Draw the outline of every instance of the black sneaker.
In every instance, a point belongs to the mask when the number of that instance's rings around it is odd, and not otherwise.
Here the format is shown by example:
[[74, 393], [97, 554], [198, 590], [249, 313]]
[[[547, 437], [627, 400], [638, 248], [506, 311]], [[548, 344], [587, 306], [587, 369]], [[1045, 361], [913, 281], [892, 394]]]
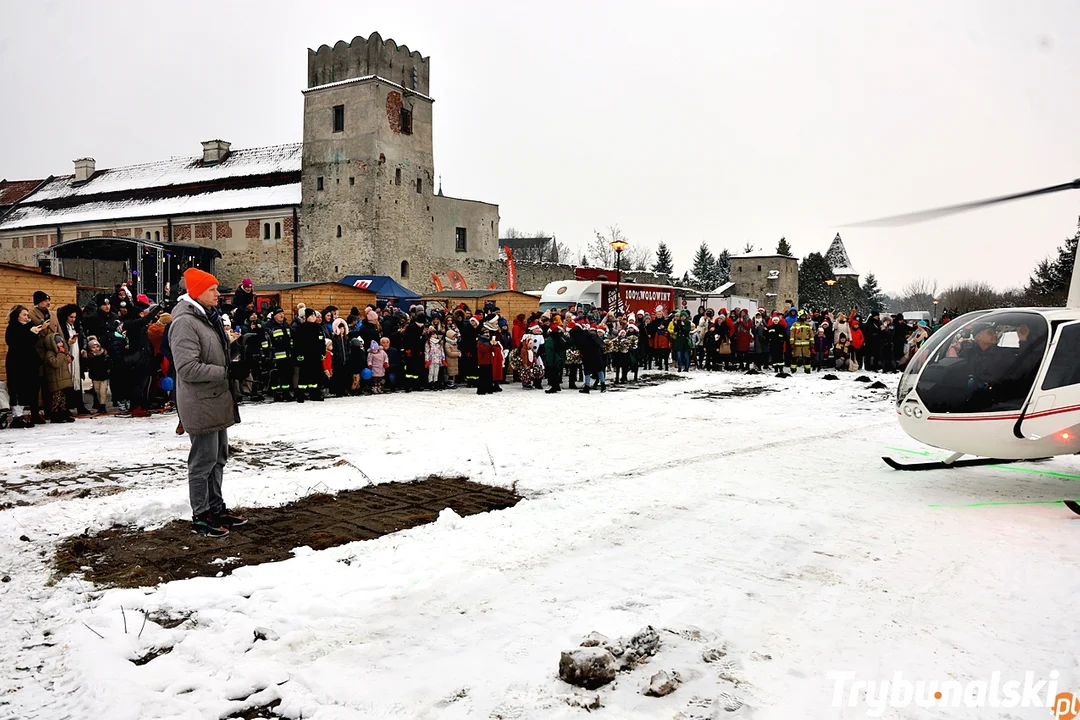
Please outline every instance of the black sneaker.
[[199, 518], [193, 518], [191, 529], [193, 533], [215, 538], [226, 536], [229, 534], [228, 528], [223, 526], [218, 522], [212, 521], [209, 517], [204, 516]]
[[248, 522], [247, 518], [234, 511], [231, 511], [226, 508], [213, 516], [213, 524], [219, 526], [226, 528], [231, 528], [244, 525]]

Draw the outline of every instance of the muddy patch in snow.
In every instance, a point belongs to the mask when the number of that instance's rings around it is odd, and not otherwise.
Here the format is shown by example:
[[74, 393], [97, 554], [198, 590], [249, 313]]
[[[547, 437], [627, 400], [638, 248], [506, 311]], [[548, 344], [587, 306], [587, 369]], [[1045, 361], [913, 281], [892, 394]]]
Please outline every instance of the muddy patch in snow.
[[626, 383], [614, 384], [615, 372], [610, 370], [606, 376], [607, 392], [619, 392], [658, 386], [670, 382], [681, 381], [685, 379], [683, 375], [667, 372], [648, 372], [639, 375], [638, 379], [634, 380], [631, 374]]
[[773, 388], [762, 386], [745, 386], [743, 387], [733, 387], [725, 390], [711, 391], [697, 391], [690, 396], [694, 399], [724, 399], [744, 397], [751, 397], [769, 393], [778, 392], [778, 388]]
[[304, 546], [319, 550], [361, 540], [366, 540], [435, 521], [447, 507], [460, 517], [513, 507], [521, 498], [510, 490], [474, 483], [465, 478], [434, 477], [410, 483], [390, 483], [337, 493], [311, 495], [282, 507], [241, 509], [250, 522], [234, 529], [229, 536], [215, 539], [193, 534], [188, 520], [178, 520], [151, 531], [117, 526], [96, 534], [70, 537], [60, 543], [53, 563], [58, 576], [81, 572], [85, 579], [102, 586], [139, 587], [180, 579], [225, 575], [240, 567], [288, 559], [295, 548]]

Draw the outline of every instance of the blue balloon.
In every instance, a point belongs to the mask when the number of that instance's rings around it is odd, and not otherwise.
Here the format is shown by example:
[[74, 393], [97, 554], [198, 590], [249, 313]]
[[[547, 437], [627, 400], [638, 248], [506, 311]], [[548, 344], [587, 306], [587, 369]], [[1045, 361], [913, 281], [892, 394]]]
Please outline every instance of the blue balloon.
[[162, 389], [166, 392], [171, 392], [174, 387], [174, 383], [173, 378], [169, 376], [166, 376], [162, 378], [160, 385]]
[[370, 380], [373, 375], [372, 371], [368, 368], [364, 368], [360, 373], [362, 380]]

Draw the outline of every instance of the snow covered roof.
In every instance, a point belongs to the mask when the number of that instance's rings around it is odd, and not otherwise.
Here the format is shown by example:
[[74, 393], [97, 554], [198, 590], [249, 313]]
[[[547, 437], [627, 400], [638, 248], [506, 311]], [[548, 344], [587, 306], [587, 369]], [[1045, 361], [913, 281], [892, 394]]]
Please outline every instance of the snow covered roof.
[[853, 268], [853, 264], [847, 252], [839, 233], [837, 233], [825, 255], [825, 259], [833, 270], [834, 275], [851, 275], [856, 276], [859, 274]]
[[48, 225], [81, 223], [230, 211], [257, 208], [299, 205], [301, 201], [301, 187], [299, 182], [230, 190], [222, 190], [155, 198], [91, 201], [68, 207], [53, 208], [36, 205], [16, 205], [0, 223], [0, 231]]
[[748, 254], [731, 255], [731, 260], [740, 259], [754, 259], [777, 258], [782, 258], [792, 260], [797, 260], [792, 256], [773, 253], [752, 253]]
[[98, 170], [87, 182], [76, 184], [74, 175], [56, 177], [26, 200], [30, 202], [38, 202], [200, 183], [217, 182], [231, 178], [297, 172], [301, 171], [302, 142], [256, 148], [232, 150], [221, 163], [203, 166], [202, 155], [183, 156], [150, 163]]

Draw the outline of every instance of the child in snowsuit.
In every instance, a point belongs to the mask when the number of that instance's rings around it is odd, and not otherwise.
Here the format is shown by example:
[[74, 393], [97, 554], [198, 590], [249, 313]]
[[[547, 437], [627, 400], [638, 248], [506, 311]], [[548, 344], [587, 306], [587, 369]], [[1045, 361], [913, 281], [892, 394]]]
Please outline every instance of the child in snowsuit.
[[389, 368], [389, 358], [385, 348], [389, 348], [390, 342], [388, 338], [381, 338], [381, 343], [371, 342], [367, 356], [367, 364], [372, 374], [373, 393], [380, 394], [383, 392], [383, 387], [385, 376]]
[[102, 347], [96, 336], [90, 336], [88, 340], [86, 365], [92, 385], [94, 398], [93, 410], [97, 412], [106, 412], [106, 401], [108, 394], [109, 377], [112, 365], [112, 359]]
[[432, 330], [427, 337], [425, 354], [424, 359], [427, 370], [427, 381], [430, 387], [437, 387], [440, 379], [440, 372], [445, 363], [445, 353], [442, 338], [436, 331]]

